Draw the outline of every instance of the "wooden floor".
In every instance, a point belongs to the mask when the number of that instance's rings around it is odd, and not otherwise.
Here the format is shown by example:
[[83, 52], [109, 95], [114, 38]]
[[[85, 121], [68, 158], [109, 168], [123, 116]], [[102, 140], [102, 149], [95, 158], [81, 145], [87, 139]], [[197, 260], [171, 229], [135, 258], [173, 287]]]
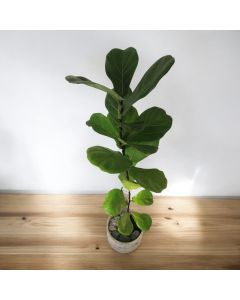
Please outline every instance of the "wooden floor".
[[144, 234], [141, 246], [134, 252], [130, 254], [119, 254], [110, 249], [106, 240], [105, 227], [107, 218], [101, 207], [103, 199], [103, 195], [68, 195], [0, 195], [0, 269], [240, 269], [240, 200], [222, 199], [164, 198], [156, 198], [153, 206], [144, 208], [146, 212], [150, 213], [153, 219], [153, 225], [150, 231]]

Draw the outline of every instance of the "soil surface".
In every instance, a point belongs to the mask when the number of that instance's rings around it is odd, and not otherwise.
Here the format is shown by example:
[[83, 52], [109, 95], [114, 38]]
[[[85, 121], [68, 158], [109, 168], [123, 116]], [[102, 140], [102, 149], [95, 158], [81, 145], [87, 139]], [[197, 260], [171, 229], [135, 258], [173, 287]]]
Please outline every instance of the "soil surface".
[[133, 231], [129, 236], [125, 236], [119, 233], [117, 229], [117, 224], [120, 219], [120, 216], [115, 216], [110, 219], [108, 226], [110, 233], [112, 236], [112, 237], [121, 242], [129, 242], [133, 241], [138, 238], [141, 233], [141, 231], [137, 226], [135, 222], [132, 217], [130, 217], [133, 224]]

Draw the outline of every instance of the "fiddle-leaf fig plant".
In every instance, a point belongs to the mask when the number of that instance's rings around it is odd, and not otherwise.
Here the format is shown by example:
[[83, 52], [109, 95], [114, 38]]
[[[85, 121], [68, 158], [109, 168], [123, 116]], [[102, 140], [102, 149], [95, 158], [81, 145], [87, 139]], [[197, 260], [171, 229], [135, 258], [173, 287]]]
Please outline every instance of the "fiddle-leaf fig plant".
[[[137, 101], [147, 96], [156, 86], [160, 80], [170, 69], [174, 63], [174, 59], [171, 55], [167, 55], [159, 59], [149, 68], [135, 88], [131, 89], [130, 84], [138, 63], [138, 56], [137, 51], [131, 47], [124, 50], [120, 49], [113, 49], [106, 55], [105, 69], [107, 76], [111, 80], [113, 87], [107, 87], [81, 76], [66, 76], [67, 81], [74, 84], [83, 84], [101, 90], [106, 93], [105, 106], [108, 112], [107, 115], [100, 113], [93, 113], [86, 124], [98, 133], [113, 139], [116, 143], [118, 150], [114, 150], [101, 146], [90, 147], [87, 151], [88, 160], [103, 171], [112, 174], [117, 174], [121, 184], [120, 188], [113, 188], [106, 195], [103, 207], [105, 211], [109, 216], [114, 217], [119, 216], [117, 227], [118, 232], [124, 236], [129, 236], [136, 226], [142, 231], [146, 231], [150, 229], [152, 222], [151, 217], [147, 214], [130, 209], [131, 202], [140, 206], [150, 206], [153, 202], [153, 197], [152, 192], [159, 193], [167, 187], [167, 180], [163, 172], [155, 168], [151, 168], [147, 169], [139, 167], [138, 163], [148, 156], [157, 152], [160, 140], [172, 126], [172, 118], [162, 109], [158, 107], [152, 107], [139, 114], [134, 105]], [[140, 190], [133, 196], [131, 195], [133, 190]]]

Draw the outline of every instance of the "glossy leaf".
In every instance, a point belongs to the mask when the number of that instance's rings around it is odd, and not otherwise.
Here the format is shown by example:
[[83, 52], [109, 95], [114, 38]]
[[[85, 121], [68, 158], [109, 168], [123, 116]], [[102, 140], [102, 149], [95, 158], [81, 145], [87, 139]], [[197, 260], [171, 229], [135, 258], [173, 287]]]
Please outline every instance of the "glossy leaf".
[[107, 117], [110, 121], [115, 130], [118, 132], [118, 136], [119, 134], [119, 128], [120, 124], [119, 122], [115, 117], [108, 113]]
[[128, 142], [129, 145], [142, 152], [143, 153], [147, 154], [151, 154], [155, 153], [158, 149], [158, 147], [153, 145], [143, 144], [142, 143], [140, 144], [132, 142]]
[[156, 151], [144, 152], [140, 151], [142, 150], [141, 147], [139, 147], [140, 144], [137, 145], [138, 149], [135, 147], [131, 146], [127, 146], [125, 150], [125, 153], [128, 157], [133, 163], [136, 163], [142, 160], [148, 156], [156, 152], [157, 151], [159, 143], [158, 139], [157, 141], [145, 142], [146, 145], [152, 146], [154, 147], [153, 150], [157, 150]]
[[118, 106], [119, 102], [115, 101], [115, 100], [111, 95], [107, 94], [105, 98], [105, 106], [107, 109], [110, 115], [116, 118], [117, 120], [118, 116]]
[[150, 216], [149, 215], [144, 213], [132, 212], [131, 214], [134, 220], [137, 225], [142, 231], [146, 231], [149, 230], [152, 224], [152, 220]]
[[[117, 119], [109, 113], [107, 117], [111, 122], [116, 130], [119, 131], [120, 126], [122, 126], [123, 133], [123, 137], [126, 136], [128, 136], [130, 132], [139, 129], [143, 127], [143, 122], [141, 121], [142, 122], [125, 123], [126, 122], [124, 119], [122, 123]], [[128, 113], [136, 113], [131, 110], [131, 107], [126, 115], [127, 117]], [[129, 116], [129, 120], [130, 118], [132, 116]]]
[[143, 130], [144, 126], [144, 122], [142, 121], [135, 121], [137, 122], [123, 123], [123, 125], [124, 129], [130, 132], [131, 134], [131, 132], [135, 132], [135, 131], [137, 132]]
[[144, 75], [137, 86], [133, 92], [128, 98], [126, 101], [125, 108], [125, 113], [134, 103], [140, 99], [144, 98], [147, 95], [153, 90], [160, 80], [170, 69], [174, 63], [175, 61], [173, 57], [170, 55], [168, 55], [161, 58], [154, 63], [148, 70]]
[[166, 113], [163, 109], [157, 107], [153, 107], [148, 109], [141, 114], [139, 118], [143, 123], [144, 121], [144, 125], [143, 129], [137, 132], [133, 132], [128, 136], [127, 140], [129, 144], [140, 141], [142, 142], [147, 141], [151, 141], [156, 140], [162, 138], [171, 127], [172, 125], [172, 118], [168, 115]]
[[120, 49], [113, 49], [107, 54], [106, 59], [105, 67], [106, 73], [109, 78], [112, 82], [115, 90], [120, 96], [124, 97], [128, 92], [129, 86], [138, 63], [138, 56], [137, 51], [131, 47], [124, 50]]
[[130, 190], [128, 191], [134, 190], [142, 187], [138, 184], [131, 181], [126, 180], [122, 180], [122, 183], [125, 189]]
[[131, 234], [133, 230], [133, 225], [128, 212], [124, 213], [126, 214], [123, 214], [118, 222], [118, 230], [122, 235], [127, 236]]
[[115, 101], [120, 101], [124, 99], [114, 91], [107, 87], [103, 85], [93, 82], [85, 77], [79, 76], [78, 76], [69, 75], [64, 78], [70, 83], [77, 84], [82, 84], [87, 85], [94, 88], [101, 90], [111, 95], [113, 99], [117, 100]]
[[97, 133], [110, 137], [116, 139], [118, 139], [119, 135], [118, 132], [114, 126], [109, 118], [100, 113], [94, 113], [90, 118], [90, 120], [86, 122], [87, 125], [92, 127]]
[[118, 177], [121, 182], [122, 183], [124, 188], [128, 190], [134, 190], [139, 188], [142, 187], [135, 182], [131, 180], [126, 176], [126, 172], [122, 172], [124, 173], [121, 173]]
[[[137, 125], [139, 128], [139, 124], [137, 122], [139, 117], [136, 108], [132, 106], [124, 116], [122, 116], [122, 125], [121, 123], [118, 114], [119, 106], [117, 102], [109, 95], [107, 95], [105, 99], [105, 105], [109, 113], [108, 116], [116, 130], [120, 131], [119, 130], [120, 126], [122, 126], [122, 133], [124, 137], [128, 135], [131, 131], [136, 129]], [[143, 124], [143, 121], [140, 121], [141, 125]]]
[[127, 157], [123, 156], [120, 152], [116, 151], [103, 147], [99, 146], [94, 146], [96, 147], [92, 147], [87, 150], [87, 156], [90, 162], [94, 165], [98, 167], [103, 171], [113, 174], [120, 173], [128, 169], [132, 164], [132, 163]]
[[134, 179], [140, 185], [146, 189], [150, 190], [151, 191], [159, 193], [164, 189], [167, 187], [167, 180], [163, 172], [157, 169], [146, 169], [134, 167], [129, 168], [129, 173], [130, 177]]
[[[118, 119], [118, 106], [120, 105], [118, 101], [117, 103], [112, 96], [108, 94], [107, 95], [105, 99], [105, 106], [107, 109], [110, 115], [111, 115], [117, 119]], [[138, 117], [138, 113], [135, 107], [131, 106], [127, 113], [123, 116], [122, 117], [123, 121], [127, 123], [129, 123], [137, 121]], [[124, 103], [125, 99], [123, 102]]]
[[153, 204], [153, 197], [152, 193], [148, 190], [143, 190], [141, 191], [137, 194], [137, 195], [133, 197], [132, 201], [137, 204], [140, 205], [144, 206], [148, 206]]
[[123, 122], [127, 124], [131, 124], [137, 122], [139, 117], [138, 114], [137, 110], [136, 108], [132, 106], [128, 111], [123, 117]]
[[119, 189], [111, 189], [113, 190], [109, 191], [105, 197], [105, 200], [103, 204], [103, 207], [106, 213], [111, 216], [116, 216], [120, 214], [123, 208], [127, 206], [127, 203], [124, 196], [123, 192]]

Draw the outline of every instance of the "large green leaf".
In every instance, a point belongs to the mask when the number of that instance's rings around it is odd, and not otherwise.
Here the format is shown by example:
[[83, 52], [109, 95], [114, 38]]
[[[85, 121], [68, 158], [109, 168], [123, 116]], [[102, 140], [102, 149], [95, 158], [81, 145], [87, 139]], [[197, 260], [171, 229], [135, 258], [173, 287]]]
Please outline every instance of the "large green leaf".
[[[125, 153], [128, 157], [133, 163], [136, 163], [142, 160], [148, 156], [154, 153], [158, 150], [159, 140], [154, 141], [142, 143], [137, 145], [138, 149], [136, 147], [132, 146], [126, 146], [125, 151]], [[153, 146], [156, 151], [144, 152], [140, 151], [142, 150], [140, 146], [142, 145], [140, 144], [146, 145]]]
[[143, 129], [144, 127], [144, 122], [140, 120], [136, 109], [133, 107], [131, 107], [126, 114], [126, 115], [123, 116], [123, 121], [122, 125], [124, 132], [124, 139], [128, 139], [126, 138], [133, 132], [137, 132]]
[[144, 125], [143, 129], [137, 132], [133, 132], [128, 136], [127, 140], [129, 144], [140, 141], [141, 142], [152, 141], [157, 140], [163, 137], [167, 131], [171, 128], [172, 124], [172, 118], [168, 115], [166, 113], [163, 109], [157, 107], [153, 107], [148, 109], [141, 114], [139, 118], [143, 123], [144, 121]]
[[[123, 127], [131, 133], [132, 132], [137, 131], [137, 132], [143, 129], [144, 127], [144, 122], [142, 121], [138, 121], [134, 122], [128, 123], [123, 123]], [[128, 113], [130, 110], [129, 108], [129, 110]]]
[[103, 171], [113, 174], [120, 173], [128, 169], [132, 164], [132, 163], [127, 157], [123, 156], [120, 152], [116, 151], [103, 147], [99, 146], [95, 146], [95, 147], [88, 148], [87, 152], [87, 156], [90, 162], [94, 165], [98, 167]]
[[125, 103], [125, 107], [124, 109], [125, 113], [134, 103], [140, 99], [144, 98], [147, 95], [153, 90], [160, 80], [170, 69], [174, 63], [175, 61], [173, 57], [169, 55], [168, 55], [161, 58], [154, 63], [148, 70], [144, 75], [137, 86], [133, 92], [128, 98]]
[[137, 225], [142, 231], [146, 231], [149, 230], [152, 224], [152, 220], [150, 216], [149, 215], [144, 213], [132, 212], [131, 214], [134, 220]]
[[132, 142], [128, 142], [129, 145], [142, 152], [143, 153], [148, 154], [152, 154], [156, 152], [157, 152], [158, 149], [159, 148], [153, 145], [143, 144], [142, 143], [140, 144]]
[[150, 190], [151, 191], [159, 193], [164, 189], [167, 187], [167, 180], [163, 172], [157, 169], [146, 169], [134, 167], [129, 168], [129, 173], [130, 177], [134, 179], [140, 185], [146, 189]]
[[123, 235], [127, 236], [131, 234], [133, 230], [133, 225], [131, 221], [130, 216], [128, 212], [124, 213], [126, 214], [123, 214], [118, 222], [118, 231]]
[[92, 127], [94, 130], [100, 134], [110, 137], [114, 139], [118, 139], [119, 135], [117, 130], [114, 126], [109, 118], [100, 113], [94, 113], [90, 118], [90, 120], [86, 122], [87, 125]]
[[152, 204], [153, 204], [153, 197], [152, 193], [148, 190], [143, 190], [141, 191], [137, 194], [137, 195], [132, 198], [132, 201], [137, 204], [139, 205], [148, 206]]
[[150, 153], [144, 153], [135, 148], [131, 146], [127, 146], [125, 149], [125, 153], [128, 158], [135, 164], [151, 154], [152, 153], [148, 154]]
[[115, 90], [120, 96], [124, 97], [128, 92], [129, 86], [138, 63], [138, 56], [137, 51], [131, 47], [124, 50], [120, 49], [113, 49], [107, 54], [106, 59], [105, 67], [106, 73], [109, 78], [112, 82]]
[[111, 95], [116, 101], [120, 101], [124, 99], [114, 91], [109, 88], [105, 86], [94, 82], [84, 77], [80, 76], [77, 76], [69, 75], [64, 78], [69, 82], [75, 84], [82, 84], [87, 85], [94, 88], [101, 90]]
[[105, 200], [103, 204], [103, 207], [106, 213], [111, 216], [116, 216], [120, 214], [123, 208], [127, 206], [127, 203], [124, 196], [123, 192], [119, 189], [111, 189], [113, 190], [109, 191], [105, 197]]

